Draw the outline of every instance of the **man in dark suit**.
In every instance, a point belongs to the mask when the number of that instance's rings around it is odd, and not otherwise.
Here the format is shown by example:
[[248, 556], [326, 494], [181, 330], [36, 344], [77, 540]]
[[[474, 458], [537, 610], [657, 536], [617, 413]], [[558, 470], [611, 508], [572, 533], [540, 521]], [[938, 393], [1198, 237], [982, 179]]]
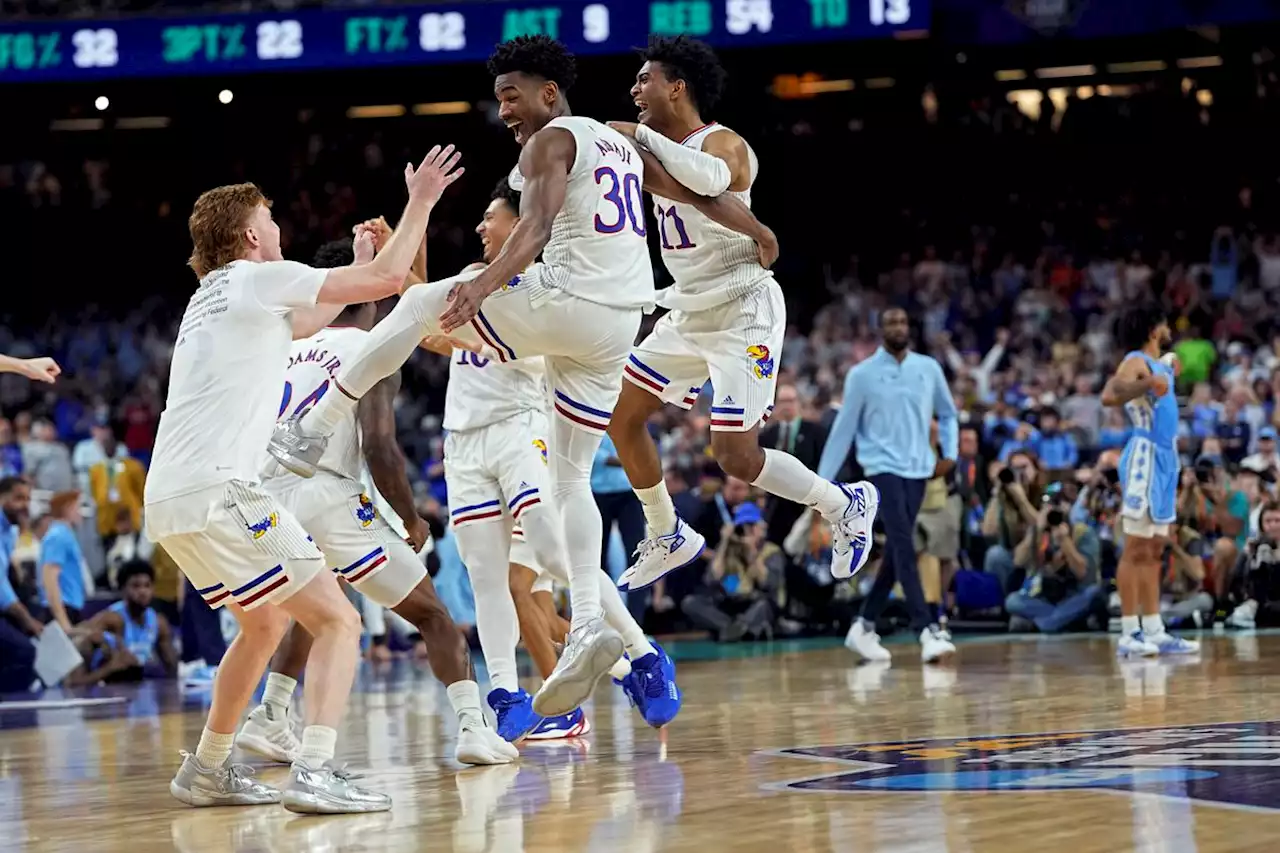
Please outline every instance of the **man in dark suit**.
[[[783, 383], [778, 386], [775, 397], [775, 407], [769, 423], [759, 434], [761, 447], [778, 449], [793, 455], [808, 468], [815, 469], [821, 456], [827, 434], [826, 430], [816, 422], [802, 419], [798, 391], [793, 384]], [[770, 495], [765, 514], [769, 540], [781, 545], [806, 507], [801, 505]]]

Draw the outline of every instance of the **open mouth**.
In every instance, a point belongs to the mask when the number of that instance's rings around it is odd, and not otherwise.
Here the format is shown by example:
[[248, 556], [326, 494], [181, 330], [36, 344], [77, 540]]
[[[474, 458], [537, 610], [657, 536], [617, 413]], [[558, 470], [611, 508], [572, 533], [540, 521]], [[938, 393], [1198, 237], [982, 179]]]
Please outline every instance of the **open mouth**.
[[522, 142], [524, 138], [521, 128], [522, 128], [522, 122], [517, 121], [507, 123], [508, 129], [512, 131], [517, 142]]
[[648, 103], [637, 99], [634, 104], [639, 111], [639, 120], [642, 121], [647, 117], [648, 111]]

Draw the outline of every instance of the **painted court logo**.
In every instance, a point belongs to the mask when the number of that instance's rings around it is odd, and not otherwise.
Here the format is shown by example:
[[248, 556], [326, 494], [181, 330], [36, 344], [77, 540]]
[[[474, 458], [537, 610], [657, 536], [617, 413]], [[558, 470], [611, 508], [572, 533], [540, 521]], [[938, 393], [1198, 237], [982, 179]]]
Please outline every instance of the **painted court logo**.
[[247, 526], [254, 540], [258, 540], [265, 536], [269, 530], [277, 526], [279, 522], [277, 513], [273, 513], [260, 521]]
[[948, 792], [1039, 792], [1088, 789], [1127, 795], [1149, 795], [1227, 807], [1280, 811], [1280, 721], [967, 738], [938, 739], [775, 750], [765, 754], [828, 764], [826, 773], [763, 786], [769, 790], [831, 793]]
[[760, 379], [767, 379], [773, 376], [775, 364], [768, 347], [764, 345], [754, 345], [747, 348], [747, 354], [754, 362], [753, 369], [754, 375]]
[[360, 494], [357, 506], [354, 512], [356, 518], [363, 528], [369, 528], [377, 518], [377, 510], [368, 496], [364, 493]]

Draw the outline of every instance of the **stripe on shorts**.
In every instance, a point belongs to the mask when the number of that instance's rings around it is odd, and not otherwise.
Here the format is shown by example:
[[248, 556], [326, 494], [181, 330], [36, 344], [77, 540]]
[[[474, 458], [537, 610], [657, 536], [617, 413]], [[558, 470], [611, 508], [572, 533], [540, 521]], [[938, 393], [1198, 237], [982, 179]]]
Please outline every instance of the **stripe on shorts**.
[[539, 491], [535, 486], [519, 494], [509, 502], [508, 506], [511, 511], [513, 518], [518, 518], [521, 512], [525, 509], [536, 504], [540, 503]]
[[603, 432], [607, 430], [612, 413], [590, 407], [571, 399], [557, 388], [554, 395], [556, 411], [562, 416], [571, 421], [590, 430]]
[[627, 363], [624, 367], [624, 374], [634, 382], [659, 393], [663, 393], [671, 381], [637, 359], [634, 355], [630, 355]]
[[240, 607], [248, 607], [288, 583], [289, 579], [283, 568], [283, 564], [279, 564], [239, 588], [231, 591]]
[[494, 342], [491, 346], [508, 356], [502, 361], [518, 359], [514, 350], [503, 341], [482, 311], [478, 311], [476, 319], [492, 338]]
[[482, 503], [463, 507], [451, 512], [451, 521], [454, 526], [501, 516], [502, 512], [501, 502], [497, 499]]
[[226, 590], [222, 583], [218, 583], [213, 586], [206, 588], [197, 590], [197, 592], [206, 602], [210, 606], [215, 605], [231, 595], [230, 591]]
[[745, 409], [732, 407], [712, 406], [710, 424], [711, 428], [720, 427], [740, 427], [744, 425], [744, 417]]
[[387, 558], [382, 547], [379, 546], [341, 570], [334, 568], [334, 572], [345, 579], [350, 583], [355, 583], [386, 562]]

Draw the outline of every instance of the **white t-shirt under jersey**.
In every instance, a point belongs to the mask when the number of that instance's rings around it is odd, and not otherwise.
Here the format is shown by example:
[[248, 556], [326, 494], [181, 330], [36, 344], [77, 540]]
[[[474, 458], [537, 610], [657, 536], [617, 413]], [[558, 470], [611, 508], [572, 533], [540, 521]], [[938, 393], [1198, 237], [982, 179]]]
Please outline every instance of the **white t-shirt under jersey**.
[[[663, 260], [674, 280], [674, 285], [657, 294], [657, 302], [665, 308], [700, 311], [744, 296], [772, 278], [772, 274], [760, 265], [757, 245], [752, 239], [718, 224], [690, 205], [680, 204], [655, 195], [654, 200]], [[693, 132], [680, 143], [684, 146], [701, 151], [706, 140], [714, 133], [729, 131], [725, 126], [711, 123]], [[749, 184], [746, 191], [728, 193], [751, 207], [751, 190], [758, 173], [758, 159], [748, 144]]]
[[[578, 115], [553, 118], [540, 132], [556, 127], [572, 133], [576, 147], [574, 163], [570, 169], [564, 205], [553, 220], [551, 236], [542, 253], [542, 261], [520, 276], [530, 285], [530, 301], [535, 307], [558, 290], [585, 300], [618, 308], [644, 308], [654, 304], [653, 272], [648, 249], [643, 200], [643, 164], [631, 141], [606, 125]], [[508, 180], [513, 189], [520, 190], [524, 183], [517, 165]]]
[[[342, 365], [355, 359], [364, 347], [369, 333], [356, 327], [328, 327], [308, 338], [293, 342], [283, 385], [283, 395], [279, 401], [277, 419], [282, 420], [311, 407], [327, 393], [339, 393], [333, 387], [333, 381]], [[318, 464], [319, 468], [344, 478], [358, 480], [362, 477], [363, 462], [356, 408], [352, 408], [337, 425]], [[294, 476], [272, 461], [268, 466], [269, 476]]]
[[466, 350], [455, 349], [450, 363], [443, 426], [449, 432], [479, 429], [529, 411], [545, 411], [546, 399], [544, 387], [545, 367], [542, 357], [527, 358], [505, 363], [490, 360]]
[[172, 357], [166, 407], [161, 417], [145, 489], [145, 503], [150, 504], [193, 493], [233, 480], [257, 482], [267, 457], [266, 451], [280, 403], [292, 341], [291, 310], [314, 307], [328, 271], [289, 261], [260, 263], [238, 260], [205, 275], [185, 311]]

